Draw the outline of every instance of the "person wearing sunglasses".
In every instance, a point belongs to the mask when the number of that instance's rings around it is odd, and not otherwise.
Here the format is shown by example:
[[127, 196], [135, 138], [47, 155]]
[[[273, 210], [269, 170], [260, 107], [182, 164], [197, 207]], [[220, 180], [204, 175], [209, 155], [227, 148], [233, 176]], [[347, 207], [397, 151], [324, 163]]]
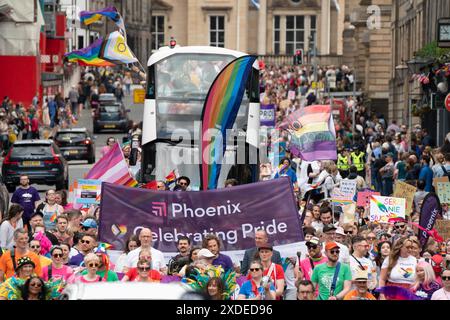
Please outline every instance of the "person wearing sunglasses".
[[78, 279], [79, 282], [86, 283], [101, 282], [102, 278], [97, 274], [98, 269], [100, 265], [100, 260], [96, 254], [92, 253], [88, 253], [84, 258], [84, 264], [87, 270], [87, 274], [81, 275]]
[[365, 238], [360, 236], [356, 236], [352, 238], [352, 244], [353, 252], [350, 258], [350, 267], [353, 278], [361, 271], [365, 271], [367, 274], [367, 284], [369, 289], [372, 290], [377, 287], [377, 278], [376, 267], [372, 260], [367, 257], [370, 246]]
[[352, 277], [350, 268], [348, 264], [339, 262], [340, 246], [335, 242], [328, 242], [325, 246], [325, 253], [328, 259], [326, 263], [316, 266], [311, 277], [311, 280], [316, 288], [318, 286], [318, 295], [317, 300], [342, 300], [346, 294], [350, 291]]
[[328, 258], [322, 254], [322, 243], [318, 237], [314, 237], [305, 243], [308, 251], [307, 257], [301, 260], [300, 259], [298, 278], [297, 280], [311, 280], [311, 278], [314, 268], [319, 265], [327, 262]]
[[450, 270], [446, 269], [448, 270], [444, 270], [441, 274], [441, 277], [443, 286], [442, 288], [434, 292], [431, 298], [431, 300], [450, 300]]
[[[414, 284], [417, 263], [417, 259], [411, 255], [412, 243], [407, 237], [401, 238], [393, 245], [390, 255], [384, 261], [381, 268], [379, 283], [379, 287], [390, 286], [399, 286], [408, 289]], [[384, 295], [380, 293], [380, 299], [387, 299]]]
[[83, 233], [95, 236], [96, 238], [98, 231], [98, 226], [97, 222], [94, 218], [90, 217], [88, 218], [86, 218], [81, 224], [81, 229]]
[[402, 220], [396, 221], [393, 226], [393, 230], [392, 230], [391, 234], [393, 234], [392, 239], [392, 243], [396, 243], [397, 240], [403, 237], [409, 237], [414, 235], [414, 232], [408, 228], [407, 221], [403, 219]]
[[21, 289], [21, 295], [23, 300], [47, 300], [47, 289], [43, 280], [43, 279], [37, 276], [31, 276], [31, 277], [27, 279]]
[[64, 258], [63, 248], [60, 246], [53, 246], [50, 250], [51, 259], [52, 263], [49, 265], [43, 268], [42, 273], [42, 277], [45, 281], [49, 281], [51, 279], [62, 279], [66, 282], [73, 273], [73, 269], [70, 267], [63, 264], [63, 256]]
[[42, 245], [41, 241], [37, 239], [34, 239], [30, 241], [30, 249], [39, 256], [40, 262], [42, 268], [51, 264], [52, 260], [43, 254]]
[[[99, 259], [99, 263], [97, 273], [102, 279], [102, 281], [112, 282], [116, 281], [120, 281], [119, 280], [117, 273], [113, 271], [114, 267], [113, 264], [112, 264], [104, 246], [100, 243], [93, 251], [97, 256]], [[88, 272], [85, 270], [80, 273], [84, 275]]]
[[[137, 268], [137, 276], [134, 280], [134, 281], [139, 282], [160, 282], [161, 278], [161, 277], [158, 271], [154, 270], [151, 269], [151, 262], [145, 259], [143, 259], [138, 261]], [[155, 272], [159, 274], [156, 278], [155, 276]]]
[[[152, 255], [150, 250], [146, 249], [142, 249], [139, 254], [138, 261], [138, 263], [143, 261], [145, 262], [149, 265], [148, 276], [152, 281], [156, 282], [161, 280], [162, 274], [157, 270], [152, 269]], [[137, 276], [138, 278], [139, 272], [138, 267], [133, 267], [128, 269], [121, 281], [123, 282], [132, 281], [136, 281]]]
[[188, 188], [190, 184], [190, 180], [189, 178], [185, 176], [182, 176], [177, 179], [177, 187], [178, 185], [180, 187], [180, 191], [187, 191]]
[[263, 279], [263, 267], [260, 261], [257, 260], [250, 263], [249, 272], [250, 279], [242, 284], [239, 293], [237, 300], [275, 300], [276, 296], [275, 288], [272, 281], [268, 280], [268, 278]]
[[376, 300], [376, 298], [367, 290], [369, 290], [368, 285], [368, 272], [364, 270], [358, 270], [352, 277], [353, 281], [352, 282], [355, 289], [351, 291], [345, 295], [344, 300]]
[[69, 263], [69, 265], [74, 266], [80, 266], [82, 263], [86, 255], [92, 252], [95, 247], [96, 247], [97, 243], [95, 236], [87, 234], [83, 234], [80, 239], [77, 245], [76, 245], [79, 252], [78, 254], [70, 258]]

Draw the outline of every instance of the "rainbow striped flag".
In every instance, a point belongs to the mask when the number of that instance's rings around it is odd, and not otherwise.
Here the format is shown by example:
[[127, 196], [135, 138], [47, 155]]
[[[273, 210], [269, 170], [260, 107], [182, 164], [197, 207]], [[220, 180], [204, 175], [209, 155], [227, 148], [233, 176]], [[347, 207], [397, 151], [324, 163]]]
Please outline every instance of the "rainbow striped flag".
[[129, 170], [128, 164], [126, 162], [122, 151], [119, 144], [117, 142], [107, 154], [102, 157], [91, 169], [86, 175], [86, 179], [97, 179], [103, 182], [118, 184], [126, 186], [133, 187], [137, 186], [138, 182], [133, 178]]
[[165, 184], [169, 186], [170, 185], [174, 182], [176, 181], [177, 177], [175, 171], [176, 170], [172, 170], [165, 178]]
[[[251, 73], [253, 64], [256, 60], [256, 56], [247, 55], [238, 58], [230, 62], [218, 75], [211, 86], [205, 101], [202, 116], [202, 135], [201, 148], [203, 157], [200, 166], [201, 187], [203, 190], [208, 189], [216, 189], [218, 180], [220, 173], [222, 159], [226, 148], [226, 130], [231, 129], [234, 123], [241, 104], [248, 78]], [[209, 132], [213, 136], [209, 139], [204, 139]], [[220, 132], [222, 138], [216, 138]], [[210, 143], [208, 140], [215, 141]], [[214, 128], [215, 131], [209, 130]]]
[[315, 105], [302, 108], [288, 116], [286, 124], [291, 134], [291, 142], [290, 149], [293, 154], [305, 161], [324, 160], [337, 160], [336, 136], [333, 118], [331, 111], [331, 106], [327, 105]]
[[80, 22], [86, 24], [84, 25], [89, 25], [97, 21], [98, 21], [104, 16], [110, 19], [115, 22], [118, 27], [125, 32], [125, 28], [124, 21], [120, 14], [115, 7], [111, 6], [97, 11], [81, 11], [80, 14]]
[[107, 61], [103, 59], [99, 56], [103, 41], [103, 37], [101, 37], [98, 39], [88, 47], [73, 51], [65, 54], [65, 56], [69, 62], [77, 63], [83, 66], [96, 66], [101, 67], [110, 66], [114, 66], [114, 63]]

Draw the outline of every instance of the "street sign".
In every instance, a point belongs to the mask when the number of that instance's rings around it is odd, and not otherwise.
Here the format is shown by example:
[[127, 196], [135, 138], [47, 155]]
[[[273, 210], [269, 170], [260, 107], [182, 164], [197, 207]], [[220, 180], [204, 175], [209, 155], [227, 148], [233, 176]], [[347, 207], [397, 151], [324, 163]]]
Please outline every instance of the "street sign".
[[450, 93], [446, 96], [445, 101], [445, 107], [449, 112], [450, 110]]
[[133, 92], [133, 100], [135, 104], [144, 103], [145, 97], [145, 90], [143, 89], [134, 89]]

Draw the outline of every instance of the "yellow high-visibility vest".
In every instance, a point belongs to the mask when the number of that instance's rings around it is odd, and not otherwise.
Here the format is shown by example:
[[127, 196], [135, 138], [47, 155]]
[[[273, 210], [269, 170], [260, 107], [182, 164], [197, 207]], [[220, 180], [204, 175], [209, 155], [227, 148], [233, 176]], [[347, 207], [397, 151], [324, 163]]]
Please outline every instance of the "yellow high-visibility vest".
[[364, 170], [364, 164], [363, 160], [364, 154], [363, 152], [358, 155], [355, 154], [357, 153], [352, 152], [351, 155], [353, 166], [354, 164], [357, 169], [357, 171], [361, 171]]
[[338, 170], [349, 170], [350, 165], [347, 157], [341, 156], [341, 154], [338, 154], [338, 158], [337, 165]]

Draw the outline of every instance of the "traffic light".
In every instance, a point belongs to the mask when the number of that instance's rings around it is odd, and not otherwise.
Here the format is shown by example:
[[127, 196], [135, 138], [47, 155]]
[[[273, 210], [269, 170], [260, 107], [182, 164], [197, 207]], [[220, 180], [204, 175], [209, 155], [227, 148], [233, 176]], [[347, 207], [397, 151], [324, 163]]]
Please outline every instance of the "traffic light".
[[294, 57], [294, 65], [302, 65], [303, 63], [303, 50], [299, 49], [297, 50], [296, 51]]

